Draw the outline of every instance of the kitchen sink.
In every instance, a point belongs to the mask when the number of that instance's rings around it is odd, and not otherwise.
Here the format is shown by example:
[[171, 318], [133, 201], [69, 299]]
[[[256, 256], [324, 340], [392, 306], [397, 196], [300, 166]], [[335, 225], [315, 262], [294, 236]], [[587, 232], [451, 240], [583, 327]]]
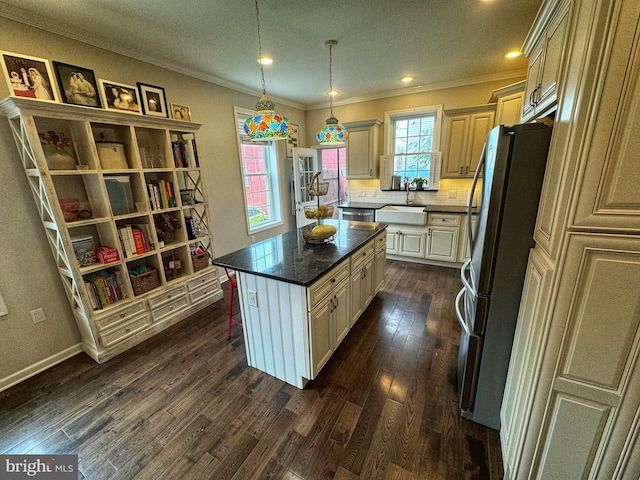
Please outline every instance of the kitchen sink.
[[388, 205], [381, 208], [376, 211], [376, 221], [390, 223], [395, 223], [417, 225], [426, 225], [428, 215], [423, 206], [406, 206]]

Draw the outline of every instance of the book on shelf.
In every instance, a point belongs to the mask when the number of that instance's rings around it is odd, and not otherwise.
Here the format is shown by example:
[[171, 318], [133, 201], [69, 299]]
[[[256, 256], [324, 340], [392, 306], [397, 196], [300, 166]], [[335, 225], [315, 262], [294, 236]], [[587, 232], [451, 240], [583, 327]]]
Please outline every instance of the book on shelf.
[[140, 224], [134, 224], [133, 226], [141, 231], [143, 235], [145, 243], [147, 247], [147, 251], [151, 250], [155, 248], [155, 244], [153, 240], [152, 230], [150, 225], [146, 223], [142, 223]]
[[148, 252], [148, 248], [142, 230], [134, 227], [131, 227], [134, 243], [135, 253], [138, 255]]
[[192, 217], [188, 216], [185, 216], [185, 224], [188, 240], [194, 240], [196, 239], [195, 230], [195, 223]]
[[185, 163], [184, 145], [181, 141], [177, 140], [171, 142], [172, 146], [172, 150], [174, 162], [176, 168], [182, 168], [186, 166]]
[[176, 203], [172, 181], [160, 180], [156, 182], [151, 182], [147, 184], [147, 192], [148, 194], [150, 207], [152, 211], [175, 207]]
[[84, 283], [92, 308], [95, 310], [103, 309], [104, 307], [117, 302], [124, 298], [123, 292], [124, 292], [121, 275], [119, 271], [110, 269], [97, 271], [84, 276]]

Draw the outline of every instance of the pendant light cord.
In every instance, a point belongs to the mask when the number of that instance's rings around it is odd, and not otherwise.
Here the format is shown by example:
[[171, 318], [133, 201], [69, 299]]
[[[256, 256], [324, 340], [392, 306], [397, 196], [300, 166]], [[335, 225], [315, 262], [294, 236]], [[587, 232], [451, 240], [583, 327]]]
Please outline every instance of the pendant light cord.
[[259, 56], [258, 60], [260, 67], [261, 76], [262, 94], [263, 96], [266, 95], [264, 72], [262, 62], [262, 56], [261, 35], [260, 28], [258, 0], [255, 0], [256, 13], [257, 23], [257, 31], [259, 51]]
[[333, 101], [332, 102], [333, 97], [332, 76], [332, 49], [334, 45], [334, 43], [329, 43], [329, 48], [330, 60], [329, 64], [330, 82], [330, 90], [329, 94], [330, 98], [330, 114], [332, 118], [333, 116], [333, 109], [332, 111]]

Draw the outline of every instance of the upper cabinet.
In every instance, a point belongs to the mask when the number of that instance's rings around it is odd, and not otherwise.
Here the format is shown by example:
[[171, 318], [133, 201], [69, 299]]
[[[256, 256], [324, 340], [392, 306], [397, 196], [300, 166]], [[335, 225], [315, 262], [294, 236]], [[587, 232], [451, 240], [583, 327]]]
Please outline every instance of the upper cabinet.
[[511, 126], [521, 123], [521, 118], [525, 84], [525, 80], [503, 87], [494, 91], [490, 101], [492, 103], [496, 103], [495, 125], [502, 125]]
[[496, 103], [452, 110], [444, 110], [444, 153], [441, 177], [445, 178], [473, 177], [477, 168], [487, 134], [494, 126], [495, 119]]
[[373, 179], [378, 177], [379, 137], [379, 130], [382, 123], [379, 119], [373, 119], [354, 122], [344, 122], [343, 125], [349, 133], [346, 143], [347, 161], [347, 179]]
[[570, 2], [566, 1], [557, 4], [551, 9], [543, 13], [548, 16], [548, 21], [537, 24], [543, 27], [532, 30], [525, 42], [523, 50], [529, 61], [522, 113], [522, 121], [527, 122], [536, 117], [543, 116], [554, 109], [557, 101], [557, 81], [562, 63]]

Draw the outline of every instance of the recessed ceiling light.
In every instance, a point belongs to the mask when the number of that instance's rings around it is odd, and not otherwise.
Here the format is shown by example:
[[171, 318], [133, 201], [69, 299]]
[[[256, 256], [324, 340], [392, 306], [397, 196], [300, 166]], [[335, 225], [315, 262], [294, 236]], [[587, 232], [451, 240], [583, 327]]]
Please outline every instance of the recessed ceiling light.
[[264, 56], [260, 58], [259, 57], [258, 61], [260, 64], [265, 65], [270, 65], [273, 63], [273, 59], [269, 57]]
[[332, 90], [326, 93], [331, 96], [335, 96], [338, 95], [339, 92], [335, 90]]
[[515, 58], [523, 54], [522, 53], [522, 52], [518, 50], [515, 50], [511, 51], [506, 54], [505, 55], [506, 58]]
[[401, 77], [400, 81], [404, 83], [409, 83], [413, 81], [414, 79], [414, 77], [408, 75]]

